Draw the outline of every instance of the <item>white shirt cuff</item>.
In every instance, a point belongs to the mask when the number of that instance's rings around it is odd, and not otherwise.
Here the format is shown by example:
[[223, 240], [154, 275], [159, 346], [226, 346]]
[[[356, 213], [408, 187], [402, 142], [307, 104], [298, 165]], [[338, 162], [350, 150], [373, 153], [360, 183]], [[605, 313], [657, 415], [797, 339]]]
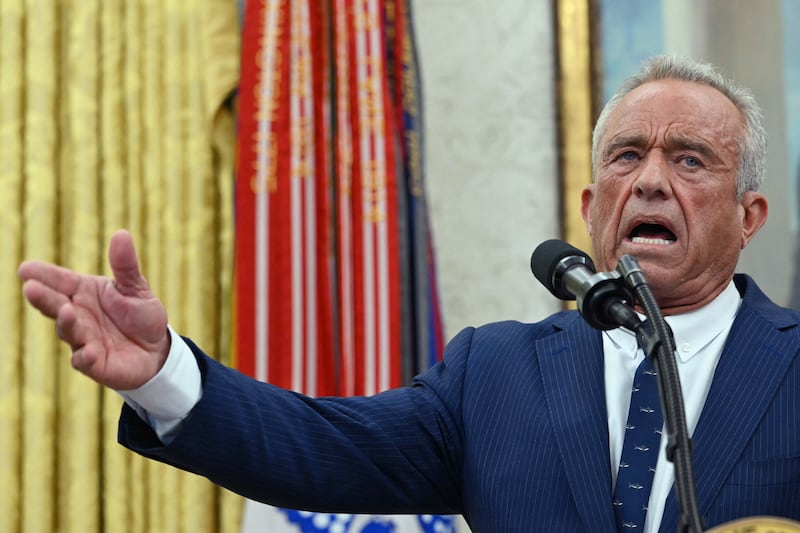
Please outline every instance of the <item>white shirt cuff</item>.
[[202, 396], [201, 374], [195, 358], [189, 347], [172, 328], [168, 327], [171, 338], [170, 350], [162, 369], [146, 383], [134, 390], [117, 391], [137, 414], [154, 429], [162, 443], [168, 444], [175, 438], [183, 421]]

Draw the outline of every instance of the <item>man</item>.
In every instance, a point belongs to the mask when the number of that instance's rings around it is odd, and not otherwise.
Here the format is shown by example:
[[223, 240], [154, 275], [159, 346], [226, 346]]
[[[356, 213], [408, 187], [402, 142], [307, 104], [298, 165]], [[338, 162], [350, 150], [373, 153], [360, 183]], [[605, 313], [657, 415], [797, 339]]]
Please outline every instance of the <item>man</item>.
[[[130, 235], [120, 231], [111, 240], [109, 254], [114, 279], [79, 275], [54, 265], [26, 261], [20, 268], [25, 298], [55, 322], [59, 336], [73, 347], [72, 366], [127, 398], [120, 422], [119, 441], [142, 454], [196, 473], [249, 497], [282, 506], [329, 511], [377, 513], [463, 513], [474, 532], [607, 532], [627, 529], [676, 531], [679, 510], [672, 490], [673, 470], [661, 447], [650, 494], [635, 523], [620, 518], [615, 483], [622, 468], [626, 421], [634, 373], [643, 357], [632, 335], [620, 329], [605, 333], [591, 329], [576, 312], [561, 312], [537, 324], [505, 322], [462, 331], [447, 345], [443, 362], [414, 380], [414, 385], [366, 398], [311, 399], [251, 380], [205, 356], [197, 346], [168, 330], [166, 312], [141, 275]], [[710, 526], [746, 516], [767, 514], [800, 519], [800, 427], [793, 409], [800, 404], [798, 314], [772, 304], [749, 277], [733, 273], [740, 253], [767, 219], [767, 201], [758, 191], [765, 169], [765, 136], [759, 108], [749, 93], [731, 85], [708, 66], [661, 56], [651, 61], [614, 96], [599, 118], [593, 142], [594, 183], [583, 192], [582, 208], [599, 270], [612, 270], [623, 253], [637, 257], [675, 334], [689, 428], [693, 432], [695, 473], [700, 510]]]

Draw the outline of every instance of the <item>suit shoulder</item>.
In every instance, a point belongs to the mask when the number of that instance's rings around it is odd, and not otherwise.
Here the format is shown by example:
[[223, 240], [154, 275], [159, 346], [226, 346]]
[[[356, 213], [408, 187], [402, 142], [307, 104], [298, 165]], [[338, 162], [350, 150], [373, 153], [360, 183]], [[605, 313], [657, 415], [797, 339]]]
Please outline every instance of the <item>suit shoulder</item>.
[[578, 311], [562, 311], [551, 315], [540, 321], [531, 323], [509, 320], [490, 323], [472, 329], [472, 342], [499, 344], [517, 343], [521, 341], [533, 341], [554, 334], [569, 326], [575, 321], [581, 319]]

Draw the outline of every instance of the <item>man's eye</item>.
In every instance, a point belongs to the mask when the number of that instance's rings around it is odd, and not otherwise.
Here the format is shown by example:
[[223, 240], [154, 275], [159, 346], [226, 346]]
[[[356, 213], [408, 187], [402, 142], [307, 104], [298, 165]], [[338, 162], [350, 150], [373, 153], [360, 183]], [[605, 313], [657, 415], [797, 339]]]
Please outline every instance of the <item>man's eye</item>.
[[683, 162], [689, 167], [697, 167], [701, 166], [701, 162], [696, 158], [691, 156], [686, 156], [683, 158]]
[[637, 153], [629, 150], [622, 153], [620, 155], [618, 159], [625, 161], [633, 161], [637, 159], [638, 157]]

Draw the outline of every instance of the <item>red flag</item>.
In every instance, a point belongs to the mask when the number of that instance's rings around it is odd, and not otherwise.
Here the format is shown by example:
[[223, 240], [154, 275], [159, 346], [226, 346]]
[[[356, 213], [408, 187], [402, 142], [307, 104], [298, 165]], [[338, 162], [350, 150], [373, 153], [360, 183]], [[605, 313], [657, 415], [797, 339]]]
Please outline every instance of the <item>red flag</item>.
[[243, 59], [236, 194], [236, 228], [234, 354], [237, 367], [256, 378], [313, 395], [336, 393], [333, 344], [332, 273], [331, 263], [333, 248], [330, 219], [331, 172], [325, 146], [330, 134], [324, 117], [325, 55], [312, 53], [324, 37], [326, 14], [310, 9], [318, 3], [276, 1], [248, 2], [246, 17], [264, 24], [244, 24]]
[[[313, 396], [371, 394], [398, 386], [440, 353], [441, 341], [431, 248], [422, 192], [421, 172], [420, 109], [408, 10], [401, 0], [331, 0], [248, 0], [244, 19], [235, 214], [236, 218], [233, 351], [235, 366], [252, 377]], [[446, 519], [415, 520], [415, 524], [442, 524]], [[281, 516], [280, 511], [263, 511], [270, 517]]]

